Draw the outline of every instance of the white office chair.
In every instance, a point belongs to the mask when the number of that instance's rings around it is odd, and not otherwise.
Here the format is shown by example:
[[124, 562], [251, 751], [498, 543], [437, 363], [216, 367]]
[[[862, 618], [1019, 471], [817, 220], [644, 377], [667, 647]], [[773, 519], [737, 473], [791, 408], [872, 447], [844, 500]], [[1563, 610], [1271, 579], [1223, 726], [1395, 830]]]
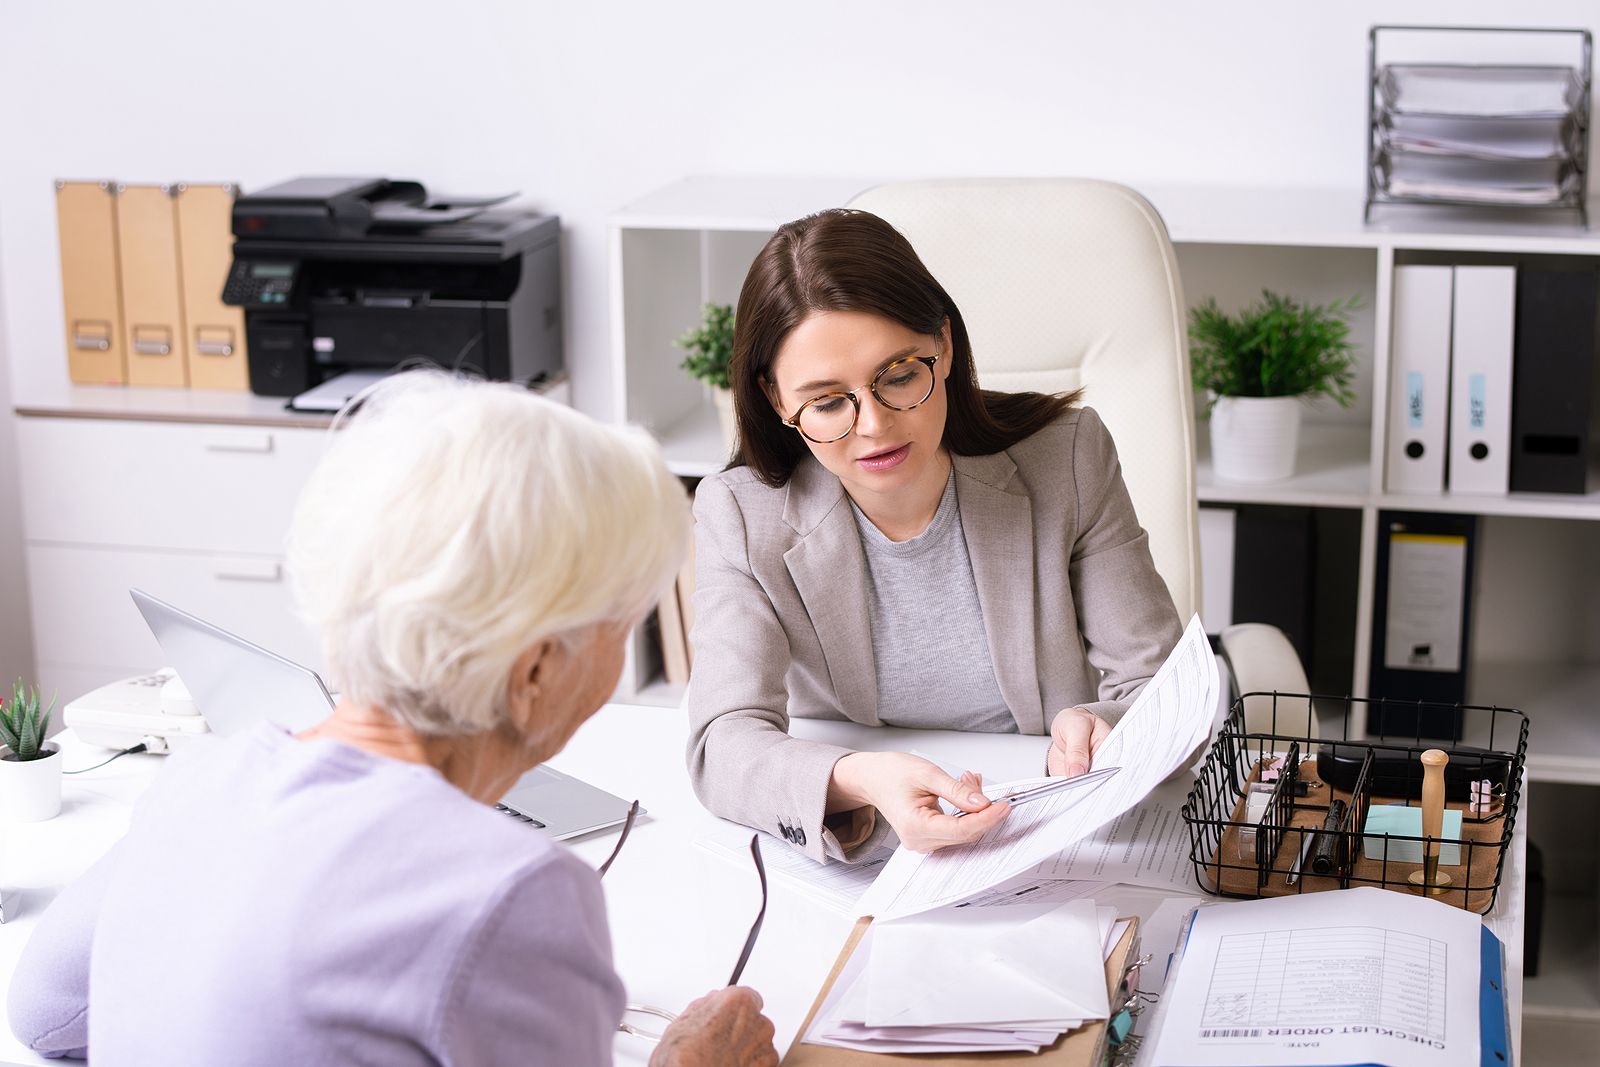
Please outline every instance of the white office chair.
[[[882, 216], [903, 233], [961, 310], [970, 334], [978, 377], [986, 389], [1058, 392], [1084, 387], [1084, 401], [1099, 413], [1116, 442], [1127, 487], [1150, 542], [1151, 554], [1183, 621], [1200, 609], [1200, 567], [1193, 407], [1187, 346], [1186, 311], [1175, 255], [1163, 222], [1149, 202], [1129, 188], [1104, 181], [1050, 178], [921, 180], [883, 185], [861, 194], [848, 205]], [[1309, 691], [1297, 657], [1280, 631], [1257, 626], [1224, 637], [1225, 653], [1240, 684], [1300, 694]], [[1246, 708], [1249, 729], [1268, 730], [1271, 701], [1266, 699]]]

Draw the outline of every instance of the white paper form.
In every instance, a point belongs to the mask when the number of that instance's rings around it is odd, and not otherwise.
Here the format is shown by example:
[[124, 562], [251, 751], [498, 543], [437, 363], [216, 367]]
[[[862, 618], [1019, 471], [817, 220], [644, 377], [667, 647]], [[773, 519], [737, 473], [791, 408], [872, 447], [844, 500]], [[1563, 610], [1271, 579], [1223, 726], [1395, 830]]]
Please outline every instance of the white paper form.
[[1436, 901], [1370, 887], [1255, 900], [1199, 908], [1175, 978], [1163, 999], [1163, 1017], [1150, 1062], [1157, 1067], [1314, 1067], [1327, 1064], [1378, 1063], [1416, 1067], [1454, 1067], [1479, 1061], [1479, 992], [1481, 920], [1472, 913]]
[[1183, 777], [1157, 786], [1147, 797], [1089, 836], [1075, 843], [1029, 872], [1041, 879], [1074, 879], [1132, 884], [1196, 895], [1201, 893], [1190, 856], [1190, 838], [1180, 810], [1193, 781]]
[[973, 843], [922, 855], [901, 846], [858, 905], [858, 913], [887, 920], [953, 904], [1013, 879], [1051, 859], [1141, 801], [1172, 772], [1185, 765], [1197, 747], [1210, 735], [1219, 683], [1215, 659], [1198, 617], [1194, 616], [1176, 647], [1094, 755], [1094, 767], [1120, 766], [1122, 771], [1087, 792], [1069, 790], [1017, 807], [1000, 824]]

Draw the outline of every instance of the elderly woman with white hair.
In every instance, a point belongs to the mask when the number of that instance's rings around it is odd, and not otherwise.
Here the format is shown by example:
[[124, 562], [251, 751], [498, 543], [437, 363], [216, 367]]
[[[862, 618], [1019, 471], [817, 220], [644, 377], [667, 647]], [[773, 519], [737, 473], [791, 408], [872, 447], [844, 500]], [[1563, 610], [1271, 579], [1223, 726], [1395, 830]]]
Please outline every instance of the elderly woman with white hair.
[[[288, 557], [302, 611], [319, 632], [342, 698], [326, 722], [296, 736], [269, 725], [173, 758], [137, 808], [127, 837], [48, 909], [14, 973], [9, 1019], [20, 1040], [45, 1055], [93, 1055], [95, 1064], [545, 1064], [568, 1067], [607, 1063], [625, 1000], [612, 955], [598, 876], [564, 848], [492, 810], [519, 776], [556, 753], [609, 696], [620, 673], [625, 636], [676, 572], [690, 526], [685, 495], [644, 434], [609, 428], [516, 388], [415, 373], [376, 390], [335, 440], [298, 502]], [[667, 1029], [652, 1065], [777, 1064], [770, 1025], [753, 990], [732, 987], [701, 998]]]

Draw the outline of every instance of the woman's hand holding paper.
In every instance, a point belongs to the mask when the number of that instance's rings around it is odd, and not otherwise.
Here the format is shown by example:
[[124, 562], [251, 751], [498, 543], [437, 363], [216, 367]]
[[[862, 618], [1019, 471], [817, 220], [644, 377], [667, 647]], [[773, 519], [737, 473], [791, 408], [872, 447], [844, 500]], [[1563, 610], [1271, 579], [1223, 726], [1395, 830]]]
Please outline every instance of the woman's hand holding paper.
[[1065, 709], [1057, 715], [1051, 726], [1051, 744], [1047, 754], [1047, 773], [1051, 775], [1077, 776], [1088, 772], [1091, 768], [1093, 755], [1111, 731], [1110, 723], [1083, 708]]
[[[828, 796], [830, 812], [868, 803], [877, 809], [894, 829], [902, 844], [912, 851], [924, 853], [976, 840], [1006, 817], [1010, 804], [993, 802], [983, 795], [981, 776], [968, 772], [955, 779], [925, 758], [897, 752], [855, 752], [836, 762]], [[941, 798], [968, 814], [961, 818], [944, 814], [939, 805]]]

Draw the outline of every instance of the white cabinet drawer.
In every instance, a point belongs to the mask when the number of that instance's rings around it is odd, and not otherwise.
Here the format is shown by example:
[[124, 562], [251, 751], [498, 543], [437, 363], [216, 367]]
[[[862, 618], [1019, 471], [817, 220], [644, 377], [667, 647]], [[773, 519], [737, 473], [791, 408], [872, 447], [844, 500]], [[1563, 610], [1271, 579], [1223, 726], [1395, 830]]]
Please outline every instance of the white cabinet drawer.
[[324, 449], [325, 430], [36, 417], [17, 419], [23, 524], [28, 541], [280, 554], [295, 499]]
[[163, 664], [163, 655], [127, 592], [132, 585], [283, 656], [321, 670], [321, 660], [313, 635], [294, 615], [281, 559], [30, 544], [27, 548], [35, 648], [39, 662], [84, 667], [113, 667], [147, 671]]

